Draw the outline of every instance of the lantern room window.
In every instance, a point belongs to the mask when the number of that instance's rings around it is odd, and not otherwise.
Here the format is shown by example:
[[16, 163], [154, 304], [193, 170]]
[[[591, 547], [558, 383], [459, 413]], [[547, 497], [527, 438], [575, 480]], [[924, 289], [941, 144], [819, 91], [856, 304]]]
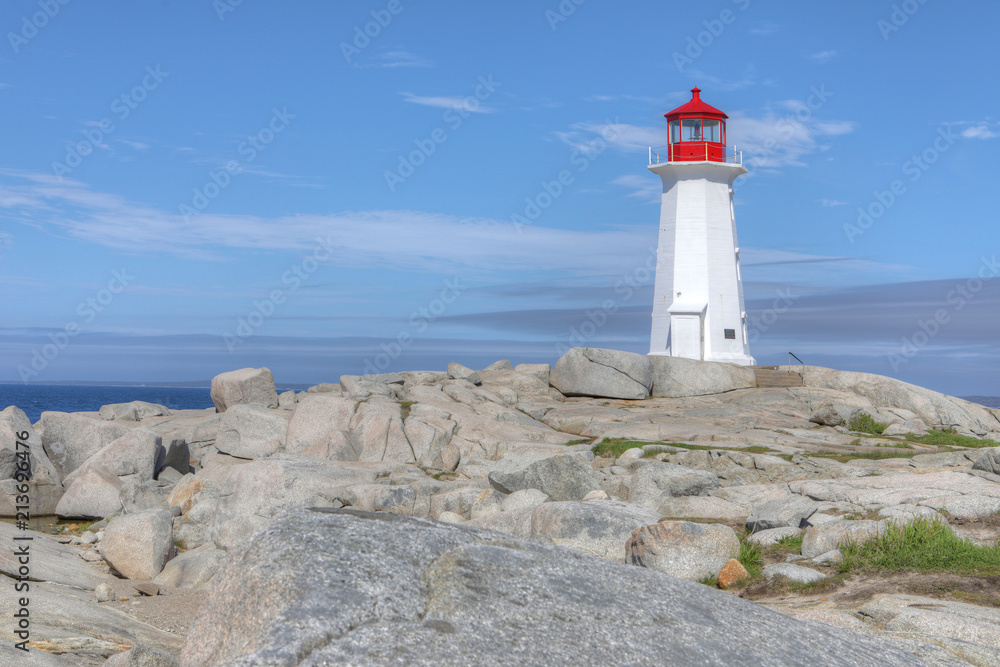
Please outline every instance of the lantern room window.
[[669, 143], [676, 143], [680, 141], [681, 132], [680, 131], [680, 120], [674, 120], [669, 122]]
[[703, 141], [702, 136], [702, 119], [682, 119], [682, 141], [686, 142], [697, 141]]
[[704, 141], [718, 143], [722, 142], [721, 121], [713, 119], [705, 119], [703, 122], [703, 131]]

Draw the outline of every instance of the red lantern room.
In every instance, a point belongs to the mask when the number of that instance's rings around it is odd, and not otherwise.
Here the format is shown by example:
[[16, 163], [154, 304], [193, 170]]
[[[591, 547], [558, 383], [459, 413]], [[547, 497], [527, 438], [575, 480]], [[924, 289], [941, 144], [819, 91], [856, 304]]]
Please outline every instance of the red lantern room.
[[728, 116], [720, 110], [702, 101], [700, 97], [700, 89], [696, 87], [692, 89], [693, 97], [689, 102], [665, 114], [668, 121], [669, 162], [708, 161], [726, 162], [726, 120]]

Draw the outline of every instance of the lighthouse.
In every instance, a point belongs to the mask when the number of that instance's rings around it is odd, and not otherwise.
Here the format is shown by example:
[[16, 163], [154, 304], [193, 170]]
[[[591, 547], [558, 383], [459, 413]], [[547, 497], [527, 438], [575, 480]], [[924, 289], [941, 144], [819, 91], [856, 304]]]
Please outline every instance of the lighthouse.
[[649, 354], [750, 365], [757, 363], [750, 354], [733, 201], [733, 184], [736, 178], [749, 172], [742, 164], [742, 153], [727, 150], [726, 113], [700, 100], [700, 90], [696, 87], [689, 102], [667, 113], [667, 146], [649, 149], [649, 170], [662, 178], [662, 193], [650, 349]]

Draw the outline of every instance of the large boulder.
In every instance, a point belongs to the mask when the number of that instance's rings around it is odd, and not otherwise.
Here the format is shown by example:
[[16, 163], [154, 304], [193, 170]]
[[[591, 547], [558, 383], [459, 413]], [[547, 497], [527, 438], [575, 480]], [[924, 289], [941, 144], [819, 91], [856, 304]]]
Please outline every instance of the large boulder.
[[219, 549], [211, 544], [205, 544], [180, 554], [166, 563], [161, 572], [154, 578], [154, 582], [158, 585], [176, 589], [186, 589], [203, 588], [212, 579], [226, 559], [227, 552]]
[[302, 509], [281, 515], [236, 553], [214, 580], [213, 595], [206, 600], [189, 632], [181, 659], [184, 665], [337, 664], [367, 665], [548, 664], [732, 664], [917, 665], [921, 662], [890, 642], [827, 625], [797, 620], [728, 594], [650, 570], [619, 565], [560, 548], [486, 531], [388, 514], [341, 511], [332, 513]]
[[[15, 406], [10, 406], [0, 412], [0, 516], [15, 517], [18, 511], [18, 496], [23, 496], [23, 484], [28, 484], [28, 495], [31, 500], [30, 512], [34, 515], [51, 515], [63, 493], [61, 476], [46, 454], [41, 439], [36, 433], [25, 413]], [[26, 473], [28, 477], [26, 482], [19, 473]], [[27, 456], [26, 469], [24, 458], [25, 452]]]
[[804, 528], [808, 519], [818, 510], [819, 504], [811, 499], [798, 495], [772, 499], [753, 506], [746, 522], [747, 529], [753, 532], [783, 527]]
[[531, 522], [531, 537], [549, 542], [598, 557], [623, 563], [626, 558], [625, 542], [636, 528], [658, 521], [661, 515], [646, 508], [618, 501], [609, 501], [583, 502], [549, 502], [539, 505], [533, 512]]
[[283, 448], [289, 421], [283, 413], [259, 404], [238, 404], [230, 407], [224, 414], [220, 423], [215, 446], [220, 452], [240, 458], [251, 459], [261, 455], [273, 454]]
[[685, 521], [663, 521], [637, 528], [628, 539], [625, 546], [627, 560], [630, 564], [656, 570], [673, 576], [696, 581], [716, 575], [739, 551], [739, 540], [732, 528], [722, 524], [704, 524]]
[[156, 416], [166, 416], [172, 413], [166, 406], [137, 400], [132, 402], [115, 404], [108, 404], [101, 407], [99, 411], [99, 415], [102, 419], [110, 420], [139, 421], [147, 417]]
[[677, 464], [661, 462], [654, 462], [643, 466], [627, 481], [629, 502], [660, 512], [664, 502], [674, 497], [702, 495], [719, 486], [719, 478], [711, 472], [691, 469]]
[[802, 543], [801, 554], [807, 558], [812, 558], [839, 548], [846, 542], [862, 543], [880, 536], [886, 530], [886, 523], [882, 521], [864, 520], [850, 520], [842, 519], [835, 521], [806, 528]]
[[268, 407], [278, 407], [278, 397], [271, 371], [266, 368], [245, 368], [220, 374], [214, 377], [211, 384], [211, 397], [219, 413], [225, 412], [231, 405], [241, 404], [258, 404]]
[[128, 579], [150, 580], [157, 576], [174, 553], [172, 518], [168, 510], [147, 510], [131, 514], [113, 518], [104, 530], [104, 535], [99, 548], [101, 554], [108, 563]]
[[600, 488], [600, 478], [590, 465], [589, 458], [583, 453], [567, 452], [564, 446], [524, 446], [516, 449], [499, 460], [488, 477], [492, 486], [503, 493], [508, 494], [524, 489], [538, 489], [556, 501], [574, 501], [582, 499], [589, 492]]
[[117, 423], [75, 414], [51, 411], [46, 411], [41, 413], [42, 441], [45, 452], [63, 479], [75, 470], [91, 456], [104, 447], [131, 431], [130, 427]]
[[994, 474], [1000, 475], [1000, 447], [993, 447], [984, 450], [982, 454], [974, 461], [972, 468]]
[[1000, 432], [1000, 423], [986, 407], [891, 378], [868, 373], [841, 371], [811, 366], [804, 369], [803, 379], [806, 387], [823, 387], [853, 394], [869, 400], [876, 407], [901, 408], [915, 414], [928, 425], [939, 428], [954, 428], [980, 436]]
[[359, 404], [350, 424], [349, 442], [352, 446], [353, 460], [376, 462], [380, 461], [415, 462], [416, 457], [405, 433], [400, 404], [393, 401], [372, 399]]
[[285, 444], [285, 452], [333, 460], [358, 460], [349, 439], [350, 425], [358, 404], [355, 400], [331, 393], [320, 393], [303, 397], [296, 406], [288, 426]]
[[588, 396], [627, 399], [643, 399], [648, 397], [653, 383], [652, 364], [648, 356], [627, 352], [594, 348], [572, 348], [557, 361], [550, 374], [549, 383], [566, 396]]
[[734, 364], [695, 360], [672, 356], [658, 355], [649, 355], [652, 365], [652, 386], [651, 395], [655, 397], [680, 397], [716, 394], [755, 386], [756, 380], [753, 368]]

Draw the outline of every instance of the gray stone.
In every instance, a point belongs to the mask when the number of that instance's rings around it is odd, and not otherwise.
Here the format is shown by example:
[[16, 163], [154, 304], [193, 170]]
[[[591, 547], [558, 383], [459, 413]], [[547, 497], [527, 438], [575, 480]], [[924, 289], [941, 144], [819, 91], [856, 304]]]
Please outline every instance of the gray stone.
[[775, 563], [763, 566], [763, 575], [768, 578], [783, 577], [792, 582], [806, 584], [817, 582], [826, 578], [826, 575], [812, 569], [788, 563]]
[[98, 602], [103, 602], [112, 601], [116, 599], [115, 591], [106, 583], [102, 583], [98, 584], [95, 590], [96, 598]]
[[802, 496], [793, 495], [788, 497], [772, 499], [753, 506], [749, 516], [746, 521], [747, 528], [751, 531], [763, 530], [781, 527], [804, 528], [807, 524], [809, 518], [820, 508], [818, 503]]
[[448, 366], [447, 374], [449, 378], [454, 379], [466, 380], [475, 385], [481, 384], [481, 380], [478, 372], [470, 368], [456, 362], [451, 362]]
[[523, 489], [537, 489], [556, 501], [579, 500], [589, 492], [600, 488], [600, 478], [591, 466], [586, 455], [578, 453], [551, 453], [556, 447], [525, 448], [503, 457], [489, 474], [489, 481], [494, 488], [506, 494]]
[[245, 368], [220, 374], [213, 378], [211, 385], [211, 397], [219, 413], [225, 412], [229, 407], [238, 404], [258, 404], [268, 407], [278, 407], [278, 397], [271, 371], [266, 368]]
[[657, 522], [661, 515], [646, 508], [618, 501], [596, 502], [548, 502], [537, 507], [532, 514], [531, 525], [531, 538], [543, 540], [587, 554], [622, 563], [626, 562], [626, 542], [636, 528]]
[[371, 511], [383, 511], [409, 515], [414, 513], [416, 501], [416, 493], [410, 486], [404, 485], [370, 484], [362, 484], [349, 487], [342, 496], [351, 506], [360, 510]]
[[767, 546], [775, 544], [785, 537], [793, 537], [803, 534], [803, 530], [798, 527], [781, 527], [766, 529], [755, 532], [747, 537], [747, 541], [755, 543], [763, 546]]
[[333, 460], [357, 460], [357, 455], [349, 439], [350, 424], [357, 407], [357, 401], [334, 394], [321, 393], [304, 397], [297, 405], [287, 428], [285, 452]]
[[61, 517], [83, 518], [106, 517], [121, 511], [124, 506], [124, 501], [122, 497], [123, 481], [100, 463], [92, 463], [81, 470], [75, 471], [73, 480], [61, 497], [55, 508], [55, 514]]
[[211, 544], [204, 544], [196, 548], [183, 552], [166, 563], [162, 571], [153, 579], [154, 583], [160, 586], [177, 589], [204, 588], [217, 572], [227, 557], [227, 552], [219, 549]]
[[[843, 408], [839, 409], [831, 401], [827, 400], [821, 403], [813, 412], [808, 421], [821, 425], [832, 426], [839, 426], [845, 424], [846, 418], [840, 414], [845, 411]], [[847, 408], [848, 412], [854, 408]]]
[[294, 390], [289, 390], [278, 394], [278, 408], [294, 408], [295, 403], [297, 402], [296, 395]]
[[885, 523], [879, 521], [863, 520], [849, 520], [845, 519], [806, 528], [802, 545], [801, 554], [808, 559], [838, 548], [846, 542], [862, 543], [882, 534], [885, 529]]
[[419, 464], [426, 467], [450, 471], [456, 468], [460, 460], [460, 453], [456, 447], [449, 445], [458, 424], [452, 420], [412, 412], [404, 421], [404, 433]]
[[[31, 513], [35, 515], [52, 515], [63, 493], [60, 474], [45, 452], [42, 442], [24, 412], [15, 406], [10, 406], [0, 412], [0, 516], [16, 517], [18, 510], [18, 496], [25, 495], [23, 485], [28, 484], [27, 494], [31, 500]], [[18, 472], [26, 473], [29, 479], [13, 479]], [[28, 454], [26, 468], [22, 457], [26, 450]]]
[[133, 401], [128, 403], [110, 404], [102, 406], [99, 411], [99, 415], [102, 419], [109, 420], [139, 421], [148, 417], [172, 415], [172, 411], [165, 406], [141, 401]]
[[45, 451], [62, 479], [81, 465], [91, 456], [109, 444], [133, 430], [121, 424], [68, 413], [47, 411], [41, 413], [42, 441]]
[[891, 643], [832, 626], [796, 620], [725, 593], [649, 570], [617, 565], [558, 548], [482, 530], [391, 515], [353, 512], [322, 513], [301, 510], [278, 517], [268, 528], [252, 538], [219, 575], [188, 636], [182, 658], [185, 665], [411, 664], [415, 665], [522, 664], [729, 664], [917, 665], [921, 663]]
[[659, 512], [662, 503], [672, 497], [701, 495], [719, 486], [719, 481], [716, 475], [707, 471], [695, 470], [672, 463], [658, 462], [651, 462], [638, 470], [628, 482], [628, 500], [634, 504], [641, 505]]
[[485, 371], [509, 371], [514, 370], [512, 363], [508, 360], [504, 359], [492, 363], [482, 370]]
[[753, 368], [734, 364], [695, 360], [679, 357], [659, 355], [649, 355], [652, 365], [652, 384], [651, 395], [655, 397], [682, 397], [724, 393], [732, 390], [755, 387], [756, 381]]
[[542, 491], [535, 489], [522, 489], [514, 492], [507, 496], [501, 504], [501, 510], [506, 512], [511, 511], [530, 508], [532, 509], [550, 500], [550, 497]]
[[[206, 538], [222, 549], [228, 549], [243, 543], [248, 535], [260, 528], [281, 510], [304, 505], [309, 506], [330, 502], [343, 494], [348, 487], [363, 483], [374, 483], [379, 472], [376, 467], [323, 460], [286, 454], [280, 454], [220, 470], [214, 479], [222, 493], [204, 521], [207, 526]], [[189, 514], [189, 518], [198, 508], [197, 503]]]
[[[62, 655], [73, 666], [101, 664], [100, 660], [121, 652], [123, 646], [131, 646], [140, 642], [154, 647], [174, 655], [179, 655], [183, 642], [183, 638], [143, 622], [108, 605], [96, 603], [93, 593], [85, 593], [46, 583], [32, 583], [30, 594], [31, 641], [37, 643], [35, 650], [29, 651], [28, 656], [40, 654], [39, 646]], [[11, 619], [17, 600], [17, 595], [0, 595], [0, 617]], [[13, 640], [12, 625], [8, 622], [0, 630], [3, 645], [13, 645]], [[5, 665], [32, 665], [29, 661], [21, 659], [14, 662], [0, 662]]]
[[128, 650], [108, 658], [102, 667], [180, 667], [181, 663], [171, 655], [159, 649], [140, 643], [136, 643]]
[[358, 379], [351, 381], [346, 381], [347, 376], [342, 376], [342, 382], [346, 395], [356, 400], [364, 400], [372, 397], [389, 398], [395, 397], [396, 393], [391, 384], [369, 380]]
[[65, 478], [64, 483], [71, 486], [75, 478], [92, 465], [99, 465], [114, 476], [121, 477], [133, 475], [144, 480], [152, 480], [158, 471], [158, 465], [164, 458], [164, 450], [161, 436], [152, 430], [139, 427], [118, 438], [96, 452]]
[[350, 434], [348, 439], [356, 456], [354, 460], [375, 462], [380, 461], [391, 461], [405, 463], [416, 462], [416, 457], [405, 434], [400, 405], [392, 401], [373, 399], [359, 404], [350, 424]]
[[647, 356], [634, 353], [594, 348], [573, 348], [557, 361], [550, 374], [550, 383], [563, 394], [569, 396], [590, 396], [627, 399], [643, 399], [648, 396], [653, 380], [652, 364]]
[[706, 524], [683, 521], [662, 521], [637, 528], [626, 541], [626, 562], [674, 576], [695, 581], [716, 575], [739, 551], [739, 539], [731, 527], [720, 524]]
[[811, 558], [813, 562], [819, 565], [831, 566], [839, 563], [843, 561], [843, 555], [840, 550], [832, 550]]
[[288, 429], [289, 421], [283, 413], [259, 404], [238, 404], [230, 407], [222, 416], [215, 445], [220, 452], [240, 458], [250, 459], [280, 451], [284, 447], [286, 433]]
[[744, 522], [750, 511], [741, 506], [721, 498], [709, 496], [682, 496], [680, 497], [665, 497], [660, 500], [658, 510], [664, 517], [679, 519], [697, 519], [721, 521], [725, 522], [734, 521]]
[[543, 363], [537, 364], [522, 363], [515, 366], [513, 369], [519, 373], [530, 375], [535, 377], [541, 381], [547, 386], [549, 385], [549, 377], [551, 370], [550, 364]]
[[114, 518], [109, 522], [100, 545], [100, 553], [109, 564], [128, 579], [150, 580], [159, 574], [174, 552], [172, 522], [169, 510], [148, 510]]
[[307, 393], [340, 393], [342, 389], [340, 383], [320, 383], [320, 384], [311, 386], [307, 389]]
[[990, 473], [1000, 475], [1000, 447], [993, 447], [985, 450], [974, 462], [972, 468], [976, 470], [981, 470]]
[[[34, 531], [23, 531], [6, 522], [0, 522], [0, 542], [4, 545], [0, 550], [0, 572], [12, 578], [17, 576], [21, 566], [15, 553], [18, 542], [13, 538], [29, 536], [33, 538], [30, 543], [30, 574], [32, 579], [81, 589], [94, 590], [103, 578], [79, 557], [76, 549], [59, 543], [52, 536]], [[12, 598], [13, 594], [0, 596], [0, 598]]]

